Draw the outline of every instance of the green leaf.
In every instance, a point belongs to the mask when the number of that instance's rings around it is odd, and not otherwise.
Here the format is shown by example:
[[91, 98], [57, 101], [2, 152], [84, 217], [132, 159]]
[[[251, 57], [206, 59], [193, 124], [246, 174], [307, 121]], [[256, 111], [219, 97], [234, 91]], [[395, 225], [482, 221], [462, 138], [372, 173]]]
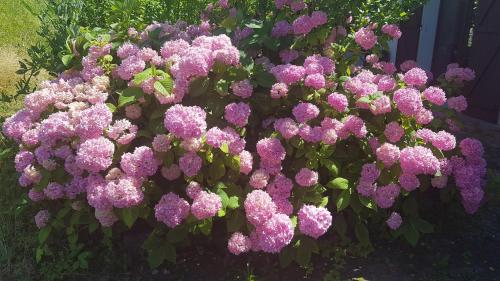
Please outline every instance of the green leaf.
[[371, 101], [370, 97], [366, 96], [364, 97], [363, 97], [357, 100], [358, 103], [371, 103]]
[[253, 29], [261, 29], [263, 26], [262, 22], [256, 21], [252, 21], [252, 22], [245, 24], [245, 26]]
[[212, 219], [206, 219], [199, 223], [198, 226], [200, 230], [204, 235], [209, 236], [212, 230]]
[[223, 20], [220, 24], [220, 26], [225, 28], [229, 30], [231, 30], [236, 26], [237, 22], [236, 23], [236, 18], [231, 16], [229, 16]]
[[110, 103], [106, 103], [106, 105], [112, 113], [116, 112], [116, 106], [114, 104]]
[[297, 250], [296, 258], [295, 259], [300, 266], [304, 267], [308, 266], [309, 263], [311, 258], [311, 250], [305, 247], [301, 246], [299, 246]]
[[190, 83], [189, 88], [189, 95], [194, 97], [198, 97], [203, 95], [208, 92], [208, 91], [210, 84], [210, 80], [206, 77], [196, 78], [193, 82]]
[[67, 54], [69, 55], [65, 55], [61, 58], [62, 64], [63, 62], [64, 66], [68, 67], [71, 63], [74, 58], [74, 55], [72, 54]]
[[229, 202], [229, 198], [226, 192], [221, 189], [218, 189], [216, 193], [221, 199], [222, 204], [222, 208], [224, 211]]
[[165, 248], [165, 258], [169, 261], [173, 263], [176, 263], [176, 250], [175, 246], [169, 243], [165, 243], [164, 250]]
[[411, 224], [414, 225], [415, 228], [422, 233], [426, 234], [433, 233], [434, 231], [434, 226], [430, 223], [420, 218], [416, 218], [411, 220]]
[[331, 160], [327, 159], [321, 159], [320, 161], [321, 165], [328, 169], [330, 173], [331, 176], [336, 177], [337, 177], [339, 173], [339, 169], [335, 162]]
[[411, 224], [406, 224], [406, 226], [403, 231], [403, 234], [408, 243], [414, 247], [417, 245], [419, 238], [420, 235], [417, 229], [410, 223]]
[[366, 226], [363, 224], [359, 222], [355, 224], [355, 233], [356, 237], [361, 244], [364, 245], [369, 245], [370, 243], [369, 232]]
[[154, 85], [155, 90], [159, 92], [161, 94], [165, 96], [169, 96], [172, 94], [173, 86], [173, 82], [172, 78], [168, 75], [164, 75], [166, 76], [164, 78], [160, 80], [155, 82]]
[[210, 167], [209, 175], [213, 181], [217, 181], [221, 179], [226, 173], [226, 171], [224, 163], [220, 158], [216, 158]]
[[121, 218], [122, 220], [128, 228], [131, 228], [139, 216], [139, 208], [137, 207], [134, 207], [130, 208], [126, 208], [120, 209]]
[[344, 217], [344, 215], [340, 214], [338, 214], [333, 221], [333, 229], [341, 236], [345, 236], [345, 235], [347, 232], [347, 223]]
[[243, 225], [244, 225], [245, 221], [245, 216], [242, 212], [238, 210], [239, 211], [232, 212], [229, 217], [229, 218], [226, 223], [227, 231], [231, 233], [240, 230]]
[[187, 233], [188, 235], [187, 229], [184, 227], [176, 227], [172, 229], [167, 233], [167, 240], [171, 243], [178, 243], [184, 241], [187, 237]]
[[260, 71], [256, 73], [255, 77], [257, 84], [261, 86], [266, 88], [270, 88], [276, 83], [276, 79], [273, 75], [268, 72], [264, 71]]
[[38, 234], [38, 238], [39, 244], [41, 244], [45, 243], [49, 236], [52, 230], [52, 228], [51, 226], [47, 226], [41, 229], [40, 230]]
[[124, 90], [119, 95], [118, 104], [118, 108], [135, 103], [137, 100], [144, 96], [144, 94], [140, 88], [128, 88]]
[[327, 196], [323, 197], [323, 198], [319, 206], [322, 207], [326, 207], [329, 201], [329, 197]]
[[297, 216], [292, 216], [290, 219], [292, 223], [292, 226], [295, 228], [297, 225]]
[[134, 76], [133, 83], [137, 86], [138, 86], [143, 82], [151, 77], [152, 77], [153, 71], [152, 67], [147, 69], [139, 73]]
[[163, 160], [163, 163], [165, 167], [171, 167], [171, 166], [174, 162], [175, 161], [175, 157], [174, 153], [170, 150], [165, 153], [165, 156]]
[[279, 255], [280, 266], [283, 268], [287, 267], [293, 260], [294, 255], [295, 253], [295, 249], [289, 246], [287, 247], [285, 247], [279, 254]]
[[221, 151], [227, 154], [229, 153], [229, 147], [227, 143], [223, 143], [221, 147], [220, 148]]
[[43, 248], [38, 247], [36, 250], [36, 261], [37, 263], [41, 262], [41, 260], [44, 254], [44, 252]]
[[343, 211], [342, 210], [349, 206], [351, 193], [350, 192], [349, 190], [343, 190], [336, 199], [336, 202], [337, 212]]
[[332, 189], [346, 190], [349, 189], [349, 180], [348, 180], [344, 178], [338, 177], [328, 183], [327, 186]]
[[239, 206], [239, 197], [235, 196], [231, 196], [229, 199], [227, 207], [230, 209], [235, 209], [239, 208], [240, 204]]
[[148, 253], [148, 258], [147, 258], [149, 266], [152, 268], [156, 268], [162, 264], [166, 258], [167, 256], [167, 252], [162, 248], [164, 247], [153, 247]]

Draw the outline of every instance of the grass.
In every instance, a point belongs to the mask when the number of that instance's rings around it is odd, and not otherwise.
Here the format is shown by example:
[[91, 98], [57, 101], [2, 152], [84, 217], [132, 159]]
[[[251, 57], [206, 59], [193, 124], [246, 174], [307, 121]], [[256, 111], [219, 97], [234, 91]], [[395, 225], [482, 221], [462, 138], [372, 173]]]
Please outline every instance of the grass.
[[[12, 144], [7, 142], [0, 134], [0, 153], [4, 156], [0, 158], [0, 217], [0, 280], [34, 280], [34, 251], [36, 244], [35, 230], [31, 219], [31, 210], [27, 203], [26, 192], [17, 185], [16, 172], [12, 164], [13, 153], [2, 154], [10, 147], [16, 147]], [[0, 7], [0, 92], [9, 95], [15, 94], [15, 84], [19, 77], [15, 72], [19, 67], [18, 61], [26, 56], [28, 47], [37, 40], [38, 19], [25, 9], [21, 0], [3, 0]], [[5, 117], [18, 110], [22, 102], [22, 98], [0, 103], [0, 117]], [[38, 0], [26, 0], [27, 4], [37, 7]]]
[[[22, 0], [3, 0], [0, 6], [0, 67], [0, 93], [5, 93], [8, 95], [15, 93], [15, 84], [18, 80], [18, 76], [15, 72], [19, 66], [18, 61], [25, 57], [27, 48], [38, 40], [36, 32], [39, 24], [38, 19], [29, 12], [24, 6]], [[22, 102], [20, 98], [8, 103], [0, 103], [0, 116], [4, 117], [9, 115], [20, 108]], [[24, 2], [34, 8], [40, 7], [39, 1], [35, 0], [24, 0]]]

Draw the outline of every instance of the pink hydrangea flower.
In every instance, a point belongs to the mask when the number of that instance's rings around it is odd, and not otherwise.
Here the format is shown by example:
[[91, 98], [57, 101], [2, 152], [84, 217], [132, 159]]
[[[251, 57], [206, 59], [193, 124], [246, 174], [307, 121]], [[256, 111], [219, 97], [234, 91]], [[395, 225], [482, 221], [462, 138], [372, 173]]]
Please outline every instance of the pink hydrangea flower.
[[201, 137], [206, 130], [207, 126], [206, 121], [206, 115], [205, 111], [201, 108], [197, 106], [185, 106], [178, 104], [171, 107], [166, 111], [165, 116], [164, 124], [166, 129], [170, 131], [174, 136], [185, 139], [190, 138], [197, 138]]
[[287, 85], [291, 85], [296, 83], [303, 79], [304, 75], [305, 75], [305, 71], [304, 67], [288, 64], [284, 65], [278, 65], [272, 68], [271, 67], [270, 73], [273, 74], [278, 82], [283, 83]]
[[299, 130], [299, 128], [294, 120], [290, 118], [280, 118], [282, 119], [277, 119], [274, 123], [274, 127], [276, 131], [280, 132], [280, 133], [285, 139], [289, 139], [293, 137], [298, 134]]
[[233, 233], [228, 241], [228, 246], [227, 244], [228, 249], [232, 254], [237, 255], [250, 251], [251, 247], [251, 242], [250, 238], [246, 236], [239, 232], [234, 232], [236, 233]]
[[294, 229], [292, 223], [290, 219], [287, 215], [281, 214], [274, 214], [270, 219], [256, 229], [258, 239], [259, 247], [262, 251], [269, 253], [278, 253], [286, 246], [290, 243], [293, 237], [294, 233]]
[[402, 188], [409, 192], [410, 192], [416, 189], [420, 186], [420, 182], [418, 178], [415, 175], [407, 173], [404, 173], [400, 175], [399, 179], [399, 183], [400, 183]]
[[416, 67], [407, 71], [404, 75], [403, 80], [407, 85], [414, 86], [418, 87], [423, 86], [426, 84], [428, 79], [427, 74], [425, 71], [417, 67]]
[[155, 158], [153, 150], [147, 146], [136, 147], [133, 153], [128, 152], [123, 155], [120, 164], [123, 171], [127, 174], [134, 177], [138, 177], [138, 178], [151, 176], [155, 174], [157, 170], [159, 165], [159, 161]]
[[60, 199], [64, 197], [64, 188], [61, 184], [55, 183], [49, 183], [45, 189], [43, 190], [44, 194], [48, 199], [53, 200]]
[[402, 72], [407, 72], [409, 70], [414, 68], [418, 66], [417, 62], [416, 62], [413, 60], [407, 60], [402, 63], [401, 62], [400, 68]]
[[286, 64], [291, 62], [299, 57], [299, 52], [295, 50], [288, 49], [284, 49], [279, 52], [279, 55], [282, 61]]
[[167, 135], [163, 134], [158, 134], [160, 135], [156, 135], [153, 139], [152, 146], [155, 151], [160, 152], [167, 152], [170, 148], [171, 141], [171, 137]]
[[426, 125], [430, 123], [434, 118], [432, 111], [427, 109], [422, 108], [416, 115], [415, 118], [417, 123], [421, 125]]
[[104, 104], [98, 104], [82, 111], [81, 112], [78, 117], [78, 122], [75, 127], [75, 133], [83, 139], [87, 139], [96, 138], [102, 135], [103, 131], [111, 124], [112, 120], [112, 114], [108, 107]]
[[394, 39], [398, 39], [401, 38], [402, 34], [402, 33], [398, 26], [394, 24], [386, 24], [382, 26], [382, 32], [388, 35]]
[[422, 174], [429, 174], [434, 175], [439, 169], [440, 165], [439, 160], [435, 157], [430, 149], [420, 146], [416, 146], [414, 147], [407, 147], [401, 150], [400, 157], [400, 164], [402, 169], [404, 173], [415, 175]]
[[271, 32], [271, 34], [272, 36], [277, 38], [286, 36], [292, 33], [293, 32], [293, 28], [292, 25], [285, 20], [281, 20], [281, 21], [276, 22]]
[[2, 128], [3, 132], [7, 137], [20, 141], [24, 133], [25, 133], [33, 126], [31, 114], [26, 110], [20, 110], [10, 117], [6, 119], [4, 123]]
[[48, 223], [50, 219], [50, 214], [48, 210], [41, 210], [35, 215], [34, 219], [37, 227], [38, 228], [40, 229], [45, 227]]
[[203, 190], [202, 186], [197, 182], [193, 181], [191, 181], [186, 188], [186, 193], [188, 197], [194, 200], [198, 195], [200, 195]]
[[402, 223], [402, 218], [399, 213], [395, 212], [392, 212], [390, 216], [386, 221], [386, 223], [390, 229], [395, 230], [399, 228]]
[[303, 103], [301, 102], [293, 108], [292, 112], [296, 120], [300, 123], [304, 123], [311, 120], [315, 118], [319, 115], [320, 110], [319, 109], [316, 105], [309, 103]]
[[482, 144], [479, 140], [471, 138], [466, 138], [461, 141], [459, 145], [461, 153], [466, 157], [481, 157], [484, 153], [484, 149]]
[[441, 131], [437, 133], [436, 133], [432, 139], [432, 142], [433, 146], [443, 151], [447, 151], [452, 150], [455, 148], [456, 144], [456, 140], [454, 136], [449, 133], [445, 131]]
[[318, 183], [318, 173], [307, 168], [303, 168], [296, 174], [295, 179], [297, 183], [298, 184], [303, 187], [310, 187]]
[[355, 40], [357, 44], [361, 46], [364, 50], [368, 50], [374, 47], [377, 42], [378, 38], [372, 30], [368, 28], [360, 28], [355, 34]]
[[396, 184], [388, 184], [390, 185], [382, 186], [377, 188], [374, 195], [374, 199], [377, 204], [380, 208], [385, 208], [383, 209], [390, 208], [394, 203], [396, 198], [399, 196], [400, 192], [400, 187]]
[[434, 104], [441, 106], [445, 104], [447, 99], [446, 98], [446, 94], [441, 88], [432, 86], [423, 91], [423, 95], [425, 99]]
[[177, 194], [170, 192], [161, 197], [160, 201], [155, 205], [155, 216], [157, 220], [162, 222], [168, 226], [168, 227], [173, 228], [182, 223], [183, 220], [186, 219], [189, 214], [190, 207], [188, 202], [184, 199], [180, 198]]
[[315, 24], [309, 15], [303, 15], [299, 17], [292, 23], [292, 26], [294, 34], [298, 35], [307, 34], [312, 31], [312, 30], [315, 26]]
[[279, 140], [275, 138], [266, 138], [257, 142], [256, 149], [257, 147], [257, 152], [261, 158], [266, 160], [272, 163], [279, 163], [285, 159], [286, 153], [285, 149]]
[[274, 83], [270, 91], [270, 94], [273, 99], [278, 99], [287, 95], [288, 91], [289, 90], [287, 85], [284, 83]]
[[84, 141], [77, 150], [77, 154], [75, 160], [76, 165], [80, 168], [94, 173], [102, 171], [108, 168], [112, 163], [112, 159], [115, 149], [114, 144], [109, 140], [103, 137], [98, 137], [100, 138], [91, 139]]
[[139, 204], [143, 201], [144, 197], [141, 187], [141, 181], [135, 178], [127, 176], [125, 176], [108, 182], [105, 189], [105, 193], [108, 200], [112, 203], [114, 207], [119, 208], [129, 208], [135, 206]]
[[253, 165], [253, 157], [251, 153], [245, 150], [244, 150], [239, 154], [240, 158], [240, 173], [247, 175], [252, 171]]
[[264, 170], [263, 169], [259, 169], [255, 171], [254, 172], [250, 178], [249, 184], [254, 188], [259, 189], [261, 189], [267, 186], [269, 178], [269, 174]]
[[396, 85], [396, 81], [391, 76], [387, 75], [384, 75], [378, 79], [377, 86], [379, 91], [389, 92], [395, 89]]
[[391, 112], [392, 108], [390, 97], [383, 95], [382, 96], [372, 102], [370, 106], [370, 111], [375, 115], [379, 115]]
[[468, 106], [468, 104], [466, 99], [464, 96], [460, 95], [461, 96], [453, 97], [452, 97], [447, 100], [448, 106], [448, 107], [457, 111], [457, 112], [461, 112], [466, 110]]
[[394, 164], [399, 160], [400, 152], [399, 148], [398, 147], [394, 145], [389, 143], [386, 143], [382, 145], [376, 150], [376, 153], [377, 159], [383, 163], [385, 167], [390, 167]]
[[381, 172], [380, 171], [377, 167], [377, 165], [373, 163], [367, 163], [362, 166], [361, 177], [360, 181], [368, 182], [372, 183], [376, 181], [380, 175]]
[[393, 99], [397, 106], [397, 107], [404, 115], [411, 116], [417, 115], [423, 107], [420, 93], [418, 90], [411, 88], [406, 88], [398, 90], [394, 93]]
[[324, 234], [332, 224], [332, 217], [330, 212], [326, 208], [322, 207], [317, 207], [310, 205], [305, 205], [301, 207], [298, 213], [298, 222], [301, 233], [314, 238], [317, 239]]
[[448, 182], [448, 177], [444, 175], [443, 176], [435, 177], [431, 179], [431, 184], [433, 187], [441, 189], [446, 187]]
[[401, 139], [405, 132], [404, 130], [397, 122], [393, 121], [386, 125], [385, 131], [384, 129], [384, 134], [388, 140], [388, 141], [393, 143], [397, 142]]
[[170, 181], [173, 181], [177, 179], [181, 176], [182, 171], [180, 169], [178, 165], [174, 164], [173, 164], [169, 167], [162, 167], [161, 171], [161, 175], [165, 178]]
[[243, 127], [248, 123], [248, 119], [250, 115], [251, 111], [251, 110], [248, 104], [244, 103], [240, 102], [242, 103], [234, 103], [228, 104], [225, 108], [225, 119], [229, 122], [239, 127]]
[[245, 99], [251, 97], [253, 91], [253, 87], [248, 79], [240, 81], [234, 82], [230, 85], [234, 95], [238, 96]]
[[112, 210], [104, 210], [96, 209], [95, 212], [95, 216], [96, 218], [100, 223], [103, 227], [111, 227], [115, 222], [119, 220], [117, 216], [114, 214]]
[[179, 166], [181, 170], [186, 176], [191, 177], [197, 175], [202, 165], [202, 159], [196, 153], [192, 152], [186, 152], [179, 160]]
[[324, 88], [326, 84], [325, 79], [325, 78], [322, 74], [316, 73], [317, 74], [313, 74], [307, 75], [304, 81], [304, 85], [308, 87], [310, 87], [316, 90], [318, 90]]
[[244, 202], [244, 206], [247, 220], [252, 224], [257, 227], [264, 224], [267, 221], [276, 213], [276, 206], [269, 194], [264, 191], [260, 190], [254, 190], [248, 194]]
[[142, 110], [140, 106], [136, 104], [134, 104], [125, 107], [125, 113], [126, 117], [133, 120], [138, 119], [140, 118], [142, 114]]
[[328, 102], [332, 108], [333, 108], [339, 112], [344, 112], [347, 110], [348, 104], [348, 100], [346, 96], [342, 94], [338, 93], [333, 93], [328, 96]]
[[215, 216], [220, 209], [221, 211], [222, 205], [221, 198], [217, 194], [203, 191], [194, 199], [191, 209], [192, 214], [198, 219], [203, 220]]

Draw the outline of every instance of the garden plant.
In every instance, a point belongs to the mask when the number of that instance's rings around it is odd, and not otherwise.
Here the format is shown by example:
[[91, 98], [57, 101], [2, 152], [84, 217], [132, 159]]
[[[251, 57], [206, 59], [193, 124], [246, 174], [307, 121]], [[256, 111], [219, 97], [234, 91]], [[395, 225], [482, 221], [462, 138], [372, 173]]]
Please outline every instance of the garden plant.
[[[90, 28], [77, 31], [52, 71], [61, 71], [56, 78], [42, 83], [24, 98], [24, 107], [3, 123], [3, 134], [20, 145], [14, 160], [20, 183], [39, 212], [33, 219], [40, 231], [36, 259], [41, 260], [49, 251], [50, 236], [65, 233], [70, 244], [78, 249], [78, 259], [85, 260], [89, 254], [79, 242], [91, 239], [111, 239], [134, 229], [146, 231], [148, 236], [143, 245], [151, 267], [176, 260], [176, 254], [200, 235], [223, 241], [230, 253], [240, 256], [252, 251], [278, 255], [283, 267], [294, 261], [307, 266], [313, 253], [321, 253], [323, 244], [352, 242], [360, 254], [371, 251], [370, 232], [384, 233], [388, 237], [403, 238], [415, 246], [421, 234], [433, 232], [433, 225], [419, 216], [419, 210], [437, 195], [443, 204], [461, 203], [466, 213], [475, 213], [483, 202], [487, 171], [482, 143], [472, 138], [455, 136], [461, 126], [454, 115], [467, 109], [467, 102], [459, 90], [475, 76], [473, 70], [452, 64], [443, 75], [435, 78], [411, 60], [397, 66], [387, 60], [388, 42], [403, 36], [397, 24], [406, 15], [383, 1], [340, 1], [336, 7], [328, 1], [277, 0], [271, 5], [256, 5], [252, 10], [238, 1], [221, 0], [203, 8], [200, 23], [190, 25], [185, 22], [118, 25], [110, 29]], [[386, 9], [386, 13], [370, 14], [354, 13], [356, 9], [370, 11], [372, 4]]]

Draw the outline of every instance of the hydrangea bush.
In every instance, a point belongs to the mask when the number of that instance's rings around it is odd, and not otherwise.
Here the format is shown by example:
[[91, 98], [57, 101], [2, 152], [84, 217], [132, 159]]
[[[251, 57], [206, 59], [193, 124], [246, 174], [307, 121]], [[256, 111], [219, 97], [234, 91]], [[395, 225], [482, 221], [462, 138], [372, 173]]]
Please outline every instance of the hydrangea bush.
[[43, 82], [38, 90], [25, 97], [24, 108], [3, 123], [3, 134], [19, 143], [20, 150], [15, 159], [16, 170], [20, 173], [19, 184], [26, 189], [29, 197], [41, 210], [35, 217], [42, 245], [52, 230], [87, 228], [93, 234], [101, 224], [103, 232], [125, 231], [141, 222], [152, 232], [143, 246], [150, 254], [149, 264], [156, 266], [166, 260], [175, 261], [175, 251], [195, 235], [210, 235], [213, 227], [223, 227], [225, 235], [213, 238], [226, 240], [229, 253], [239, 255], [251, 251], [278, 253], [284, 266], [293, 260], [307, 265], [311, 253], [319, 250], [316, 240], [330, 233], [344, 238], [352, 232], [363, 249], [371, 249], [367, 224], [378, 223], [387, 232], [416, 244], [419, 233], [432, 232], [432, 225], [418, 216], [417, 195], [433, 189], [445, 199], [458, 199], [468, 213], [474, 213], [483, 202], [486, 165], [482, 143], [472, 138], [458, 139], [454, 134], [461, 128], [453, 113], [466, 110], [467, 100], [457, 94], [465, 82], [475, 79], [473, 70], [450, 64], [445, 74], [436, 79], [409, 60], [398, 67], [383, 59], [388, 40], [401, 38], [401, 30], [391, 22], [372, 22], [367, 18], [352, 18], [328, 13], [324, 3], [275, 0], [276, 10], [261, 20], [246, 19], [238, 8], [225, 0], [206, 7], [200, 25], [154, 23], [141, 32], [131, 29], [125, 39], [113, 33], [89, 35], [79, 39], [72, 60], [73, 67], [52, 81]]

